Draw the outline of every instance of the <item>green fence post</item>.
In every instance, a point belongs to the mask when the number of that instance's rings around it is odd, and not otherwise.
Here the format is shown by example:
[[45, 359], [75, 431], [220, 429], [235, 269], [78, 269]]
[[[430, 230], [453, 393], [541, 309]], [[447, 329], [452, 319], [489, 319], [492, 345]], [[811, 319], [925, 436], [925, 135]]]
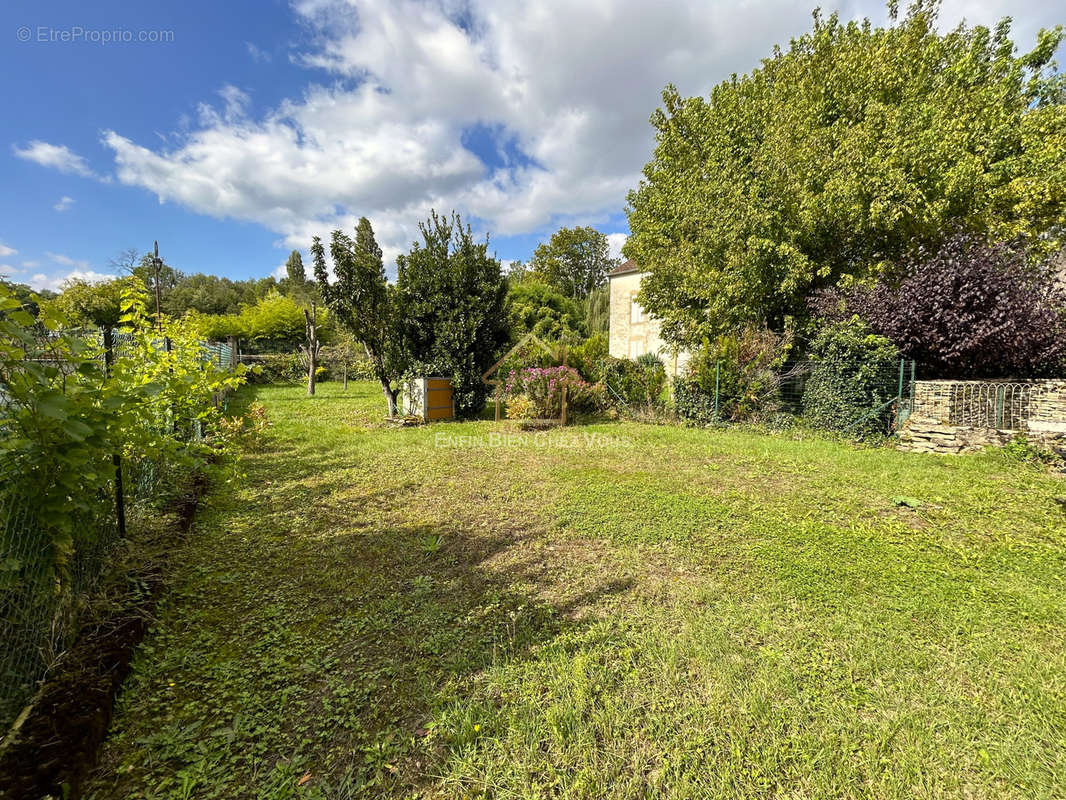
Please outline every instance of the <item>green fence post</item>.
[[[116, 521], [118, 533], [121, 538], [126, 538], [126, 520], [124, 494], [124, 488], [121, 456], [117, 453], [113, 453], [111, 458], [114, 471], [114, 486]], [[104, 351], [105, 376], [109, 377], [112, 373], [115, 356], [114, 333], [112, 327], [104, 327], [102, 332]]]
[[715, 385], [714, 408], [714, 417], [716, 423], [719, 418], [719, 394], [720, 372], [720, 361], [716, 361], [716, 380]]

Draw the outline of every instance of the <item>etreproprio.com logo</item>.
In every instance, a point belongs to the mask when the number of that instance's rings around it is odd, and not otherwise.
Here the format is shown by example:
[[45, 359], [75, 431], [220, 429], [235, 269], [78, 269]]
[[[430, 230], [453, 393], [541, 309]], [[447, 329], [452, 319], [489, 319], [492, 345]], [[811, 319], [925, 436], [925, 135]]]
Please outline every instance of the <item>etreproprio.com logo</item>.
[[114, 44], [147, 43], [166, 43], [173, 42], [175, 37], [173, 30], [136, 30], [121, 28], [93, 28], [81, 26], [56, 27], [52, 26], [24, 26], [16, 28], [16, 41], [30, 43], [84, 43], [101, 45]]

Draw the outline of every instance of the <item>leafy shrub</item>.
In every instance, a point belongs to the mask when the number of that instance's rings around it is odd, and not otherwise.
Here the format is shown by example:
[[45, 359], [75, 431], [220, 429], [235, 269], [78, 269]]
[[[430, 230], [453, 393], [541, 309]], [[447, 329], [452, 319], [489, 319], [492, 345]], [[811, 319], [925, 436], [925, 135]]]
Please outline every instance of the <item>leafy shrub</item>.
[[[856, 318], [846, 322], [833, 323], [823, 327], [811, 343], [809, 355], [813, 363], [802, 394], [803, 413], [809, 424], [816, 428], [843, 431], [892, 398], [898, 391], [899, 354], [894, 345], [886, 338], [872, 333], [866, 324]], [[887, 408], [884, 413], [877, 414], [850, 429], [862, 435], [886, 433], [889, 414]]]
[[678, 415], [683, 419], [699, 424], [706, 424], [714, 420], [715, 398], [717, 394], [717, 420], [736, 422], [760, 422], [775, 414], [780, 407], [781, 368], [791, 344], [790, 336], [781, 336], [765, 328], [747, 326], [736, 333], [722, 336], [700, 348], [689, 362], [687, 375], [675, 381], [675, 402]]
[[609, 344], [607, 335], [603, 333], [596, 333], [581, 343], [569, 348], [567, 360], [568, 364], [576, 368], [583, 378], [591, 383], [600, 382], [603, 378], [604, 367], [609, 357]]
[[508, 402], [508, 416], [515, 416], [528, 410], [536, 418], [547, 419], [561, 417], [563, 388], [566, 390], [568, 408], [576, 412], [590, 412], [603, 407], [603, 387], [583, 381], [575, 368], [563, 366], [541, 368], [533, 367], [508, 373], [504, 386], [504, 393]]
[[[161, 331], [147, 311], [144, 293], [128, 286], [123, 296], [120, 322], [123, 335], [110, 368], [104, 369], [102, 348], [98, 338], [66, 330], [67, 319], [54, 309], [41, 308], [40, 329], [5, 287], [0, 288], [0, 377], [0, 465], [11, 474], [0, 482], [0, 506], [7, 496], [31, 497], [39, 522], [51, 539], [46, 554], [60, 579], [64, 577], [63, 567], [78, 550], [92, 546], [100, 528], [85, 521], [105, 511], [110, 514], [114, 474], [112, 454], [121, 454], [129, 466], [149, 461], [163, 469], [205, 468], [228, 444], [217, 397], [243, 382], [243, 369], [230, 373], [203, 359], [203, 344], [189, 320], [163, 320]], [[169, 339], [169, 348], [160, 347], [161, 336]]]
[[649, 358], [642, 357], [644, 361], [636, 361], [614, 358], [609, 356], [603, 360], [601, 369], [602, 379], [607, 389], [608, 400], [614, 404], [621, 404], [624, 410], [635, 412], [661, 409], [665, 402], [666, 373], [663, 363], [652, 353]]
[[270, 425], [264, 404], [257, 401], [251, 403], [243, 416], [221, 417], [217, 423], [221, 430], [225, 431], [228, 437], [235, 441], [239, 441], [244, 449], [257, 450], [259, 446], [259, 440], [261, 436]]
[[917, 360], [926, 376], [965, 378], [1025, 377], [1053, 374], [1066, 367], [1066, 289], [1049, 266], [1032, 267], [1023, 248], [1006, 244], [989, 245], [971, 235], [955, 235], [934, 251], [920, 249], [913, 259], [898, 266], [895, 277], [886, 278], [872, 288], [855, 288], [848, 292], [821, 293], [811, 302], [816, 311], [838, 318], [857, 313], [876, 332], [894, 342], [904, 358]]
[[297, 383], [306, 380], [307, 368], [302, 356], [297, 353], [287, 353], [283, 354], [265, 354], [248, 358], [246, 363], [250, 366], [259, 368], [249, 375], [250, 382], [258, 384]]
[[716, 421], [713, 390], [709, 393], [703, 389], [695, 378], [689, 375], [675, 377], [673, 387], [675, 411], [680, 419], [693, 424], [702, 425], [709, 425]]
[[506, 409], [506, 417], [513, 419], [531, 419], [537, 416], [534, 405], [528, 396], [524, 394], [518, 394], [508, 398]]

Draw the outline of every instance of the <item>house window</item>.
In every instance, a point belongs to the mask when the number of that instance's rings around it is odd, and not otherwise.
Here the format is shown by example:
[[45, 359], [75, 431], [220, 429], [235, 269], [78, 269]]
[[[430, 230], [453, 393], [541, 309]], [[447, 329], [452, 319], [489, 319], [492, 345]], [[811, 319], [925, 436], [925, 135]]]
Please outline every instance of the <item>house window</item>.
[[643, 342], [640, 340], [634, 339], [629, 341], [629, 359], [634, 360], [644, 353], [644, 349]]
[[631, 296], [631, 323], [642, 323], [646, 321], [645, 312], [637, 300], [636, 293]]

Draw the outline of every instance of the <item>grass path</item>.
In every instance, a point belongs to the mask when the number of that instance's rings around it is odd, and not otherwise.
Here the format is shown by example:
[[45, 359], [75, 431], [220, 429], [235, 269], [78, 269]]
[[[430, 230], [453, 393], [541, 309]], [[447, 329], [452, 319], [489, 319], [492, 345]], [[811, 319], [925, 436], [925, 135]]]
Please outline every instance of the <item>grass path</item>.
[[[90, 797], [420, 797], [565, 798], [1063, 797], [1066, 778], [1066, 517], [1052, 499], [1066, 490], [1061, 480], [1005, 455], [947, 458], [857, 448], [824, 440], [613, 423], [534, 437], [486, 421], [392, 430], [377, 426], [381, 394], [369, 384], [355, 384], [346, 395], [329, 383], [311, 400], [297, 388], [256, 389], [273, 425], [231, 484], [216, 487], [181, 553], [160, 618], [138, 659], [89, 793]], [[893, 505], [900, 494], [921, 500], [917, 510]]]

